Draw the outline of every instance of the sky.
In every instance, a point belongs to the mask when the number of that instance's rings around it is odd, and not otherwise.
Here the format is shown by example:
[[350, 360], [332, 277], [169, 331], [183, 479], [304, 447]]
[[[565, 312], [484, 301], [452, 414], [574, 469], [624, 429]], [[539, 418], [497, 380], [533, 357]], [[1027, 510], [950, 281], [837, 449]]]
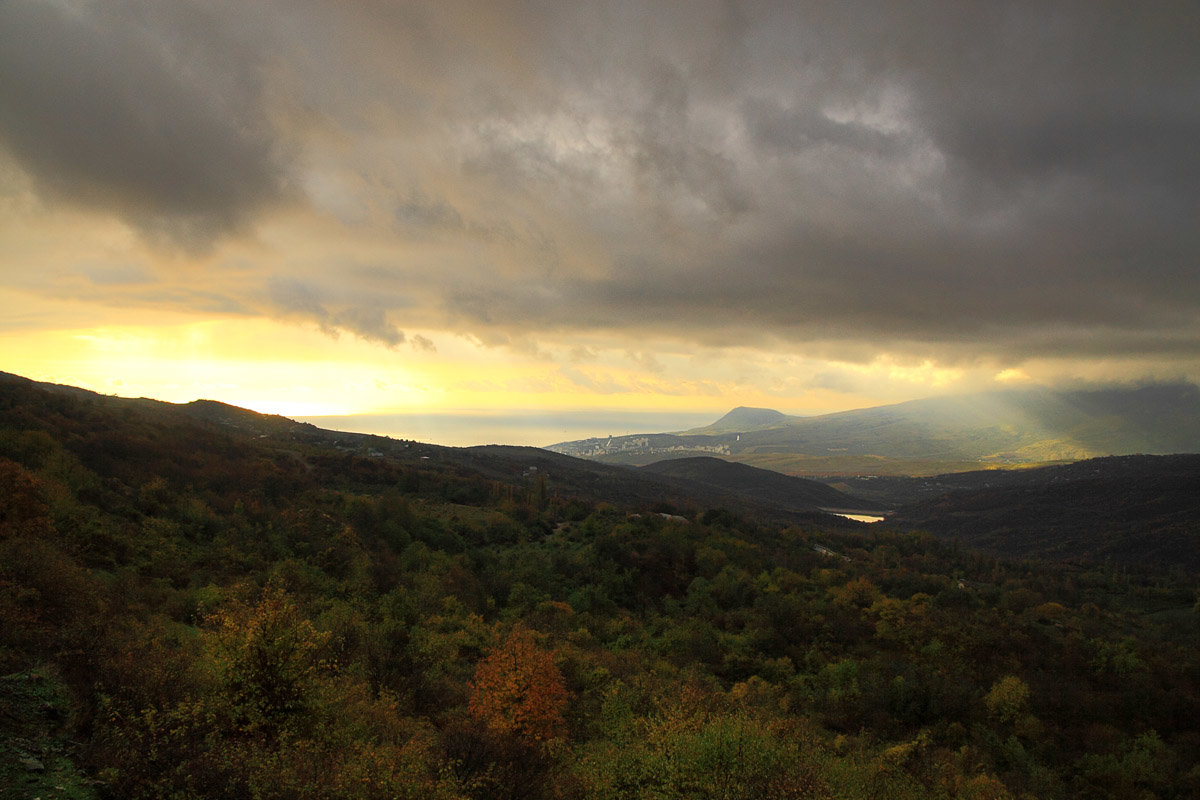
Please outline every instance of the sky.
[[399, 0], [6, 0], [0, 4], [0, 370], [114, 394], [182, 402], [204, 397], [288, 416], [486, 414], [717, 416], [738, 404], [810, 414], [1029, 383], [1200, 380], [1200, 12], [1195, 0], [1129, 2], [826, 2]]

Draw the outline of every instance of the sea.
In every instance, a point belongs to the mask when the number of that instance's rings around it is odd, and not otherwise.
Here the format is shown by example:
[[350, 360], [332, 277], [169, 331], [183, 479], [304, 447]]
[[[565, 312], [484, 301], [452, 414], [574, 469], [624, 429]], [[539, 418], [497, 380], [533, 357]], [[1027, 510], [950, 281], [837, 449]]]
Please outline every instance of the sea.
[[704, 412], [562, 411], [518, 410], [501, 412], [485, 411], [397, 414], [364, 414], [333, 416], [297, 416], [292, 418], [326, 429], [388, 436], [393, 438], [460, 447], [493, 444], [519, 445], [541, 447], [562, 442], [591, 438], [646, 433], [676, 432], [708, 425], [720, 418], [724, 411]]

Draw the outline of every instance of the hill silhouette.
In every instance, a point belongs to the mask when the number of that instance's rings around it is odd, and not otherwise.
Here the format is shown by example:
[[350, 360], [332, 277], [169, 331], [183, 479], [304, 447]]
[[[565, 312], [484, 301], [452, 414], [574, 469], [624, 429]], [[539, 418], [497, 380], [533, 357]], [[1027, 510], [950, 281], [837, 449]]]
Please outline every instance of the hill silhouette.
[[972, 548], [1007, 557], [1181, 568], [1188, 571], [1200, 571], [1200, 534], [1195, 523], [1200, 516], [1200, 455], [1107, 457], [1047, 468], [941, 476], [933, 483], [944, 490], [897, 508], [888, 523], [901, 528], [923, 530]]
[[868, 511], [881, 508], [877, 503], [850, 495], [817, 481], [800, 478], [708, 456], [666, 460], [641, 467], [640, 472], [678, 477], [771, 505], [775, 505], [792, 510], [809, 510], [815, 508]]
[[[750, 480], [725, 486], [681, 473], [643, 471], [571, 457], [536, 447], [493, 445], [459, 448], [374, 435], [328, 430], [278, 415], [268, 415], [212, 400], [175, 404], [155, 400], [120, 398], [68, 386], [38, 382], [0, 372], [0, 402], [22, 409], [22, 417], [53, 432], [56, 437], [75, 436], [88, 439], [96, 458], [107, 461], [115, 454], [144, 449], [147, 457], [158, 449], [149, 443], [161, 439], [168, 428], [185, 444], [171, 459], [185, 458], [187, 449], [201, 450], [209, 438], [303, 468], [318, 478], [334, 480], [337, 470], [372, 461], [389, 465], [389, 469], [415, 469], [479, 481], [515, 482], [527, 486], [546, 482], [550, 491], [592, 502], [615, 502], [641, 510], [668, 509], [693, 515], [716, 505], [732, 512], [782, 522], [830, 520], [818, 510], [823, 507], [868, 508], [872, 505], [827, 488], [826, 498], [801, 503], [799, 495], [753, 486]], [[153, 431], [120, 437], [85, 427], [83, 409], [100, 414], [133, 414]], [[771, 482], [784, 475], [758, 470], [761, 478]]]

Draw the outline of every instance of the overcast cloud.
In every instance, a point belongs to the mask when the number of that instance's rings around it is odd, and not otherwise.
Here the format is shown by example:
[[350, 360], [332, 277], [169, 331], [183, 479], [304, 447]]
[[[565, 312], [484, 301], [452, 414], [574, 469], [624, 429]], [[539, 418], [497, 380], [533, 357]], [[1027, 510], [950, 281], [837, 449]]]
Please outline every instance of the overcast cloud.
[[199, 285], [241, 312], [297, 319], [393, 347], [405, 342], [405, 329], [442, 330], [500, 343], [578, 333], [842, 353], [887, 350], [945, 362], [1058, 356], [1194, 358], [1200, 348], [1200, 6], [1195, 2], [758, 2], [429, 2], [8, 0], [0, 5], [0, 149], [20, 179], [44, 208], [119, 219], [153, 252], [191, 254], [103, 274], [153, 274], [151, 294], [189, 304]]

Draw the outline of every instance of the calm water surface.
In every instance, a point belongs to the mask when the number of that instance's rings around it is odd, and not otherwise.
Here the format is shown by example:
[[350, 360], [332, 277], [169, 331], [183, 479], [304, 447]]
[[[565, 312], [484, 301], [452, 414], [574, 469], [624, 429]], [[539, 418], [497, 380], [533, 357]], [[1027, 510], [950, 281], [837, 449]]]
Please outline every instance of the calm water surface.
[[710, 424], [722, 415], [724, 411], [704, 412], [555, 412], [520, 411], [500, 413], [477, 412], [430, 414], [377, 414], [294, 417], [299, 421], [307, 422], [325, 429], [374, 434], [451, 446], [469, 446], [491, 444], [541, 446], [587, 438], [679, 431]]

